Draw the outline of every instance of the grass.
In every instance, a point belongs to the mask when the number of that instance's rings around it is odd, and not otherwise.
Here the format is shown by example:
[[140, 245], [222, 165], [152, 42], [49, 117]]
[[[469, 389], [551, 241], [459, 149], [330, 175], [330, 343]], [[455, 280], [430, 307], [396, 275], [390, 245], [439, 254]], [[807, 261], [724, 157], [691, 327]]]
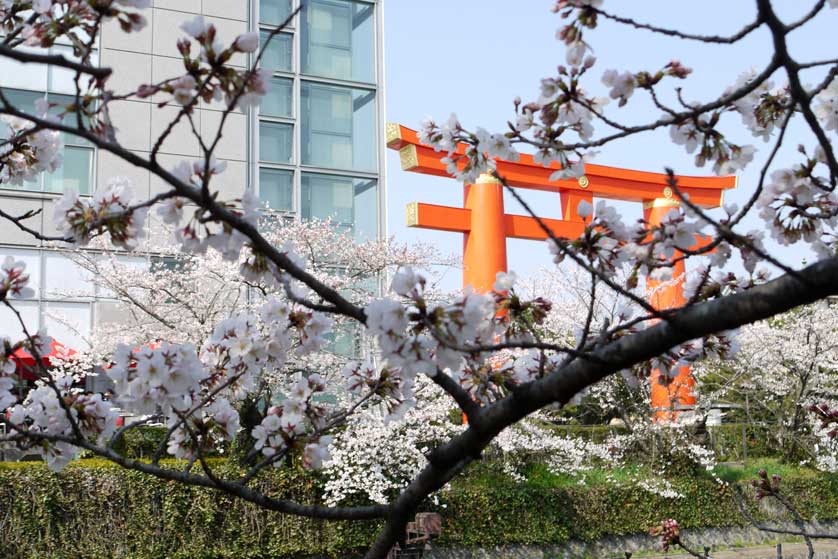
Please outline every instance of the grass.
[[713, 472], [724, 481], [733, 482], [737, 482], [747, 480], [756, 479], [759, 471], [763, 469], [770, 475], [777, 474], [786, 479], [793, 478], [810, 477], [814, 477], [818, 475], [817, 471], [808, 467], [784, 463], [776, 458], [761, 458], [747, 461], [744, 465], [717, 465]]
[[546, 465], [537, 463], [529, 466], [526, 472], [526, 483], [532, 487], [544, 489], [578, 486], [582, 480], [585, 485], [594, 486], [629, 483], [635, 480], [651, 477], [651, 471], [647, 466], [635, 465], [610, 469], [593, 469], [580, 474], [572, 475], [552, 472]]

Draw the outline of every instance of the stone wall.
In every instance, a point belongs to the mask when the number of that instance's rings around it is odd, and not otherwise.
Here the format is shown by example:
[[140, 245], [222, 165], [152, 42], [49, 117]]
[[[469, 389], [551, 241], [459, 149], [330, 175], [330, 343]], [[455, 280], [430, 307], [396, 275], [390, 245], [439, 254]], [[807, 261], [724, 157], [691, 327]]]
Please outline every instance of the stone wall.
[[[651, 554], [660, 554], [660, 549], [656, 539], [646, 534], [608, 537], [594, 542], [571, 541], [563, 545], [538, 547], [534, 546], [513, 546], [465, 549], [434, 547], [423, 555], [423, 559], [608, 559], [624, 558], [626, 551], [646, 557]], [[776, 553], [773, 548], [762, 547], [758, 550], [736, 549], [741, 547], [772, 545], [779, 541], [800, 541], [790, 536], [774, 534], [751, 527], [724, 528], [682, 531], [682, 539], [686, 544], [702, 553], [705, 546], [711, 546], [711, 558], [715, 556], [712, 550], [732, 549], [722, 556], [775, 559]], [[817, 546], [815, 558], [820, 559], [838, 559], [838, 540]], [[787, 545], [782, 559], [802, 559], [806, 557], [805, 545]], [[807, 531], [838, 534], [838, 522], [808, 524]], [[777, 524], [772, 527], [790, 530], [796, 530], [793, 524]]]

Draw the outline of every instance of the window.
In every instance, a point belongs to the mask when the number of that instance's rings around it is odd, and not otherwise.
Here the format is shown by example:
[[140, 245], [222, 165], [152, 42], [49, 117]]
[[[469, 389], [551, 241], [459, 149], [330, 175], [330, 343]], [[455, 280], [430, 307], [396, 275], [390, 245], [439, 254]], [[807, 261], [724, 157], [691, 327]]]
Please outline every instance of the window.
[[260, 159], [263, 162], [278, 163], [291, 163], [292, 159], [293, 125], [266, 121], [260, 122]]
[[323, 345], [325, 350], [344, 357], [358, 357], [357, 329], [350, 323], [345, 322], [335, 324], [330, 332], [326, 333], [324, 337], [327, 342]]
[[265, 24], [277, 26], [282, 24], [292, 12], [291, 4], [291, 0], [260, 0], [259, 5], [259, 9], [260, 21]]
[[[262, 57], [261, 62], [262, 66], [272, 71], [292, 72], [292, 52], [293, 36], [285, 33], [279, 33], [272, 38]], [[269, 31], [262, 30], [260, 34], [262, 46], [268, 41]]]
[[307, 74], [332, 78], [358, 81], [370, 83], [374, 82], [374, 56], [373, 5], [343, 0], [312, 0], [303, 7], [302, 50], [302, 71]]
[[302, 175], [301, 192], [301, 213], [303, 219], [330, 219], [337, 226], [354, 232], [356, 239], [363, 240], [375, 238], [377, 234], [376, 226], [377, 220], [377, 181], [373, 179], [342, 177], [321, 174], [305, 173]]
[[85, 338], [91, 334], [92, 304], [88, 303], [68, 302], [62, 301], [60, 302], [46, 302], [44, 306], [44, 321], [50, 336], [69, 348], [77, 349], [87, 349], [89, 346]]
[[[108, 289], [94, 283], [91, 273], [71, 259], [66, 252], [52, 250], [8, 248], [0, 246], [0, 260], [9, 255], [26, 263], [26, 271], [30, 277], [30, 285], [35, 291], [35, 295], [29, 299], [11, 301], [14, 308], [20, 312], [29, 331], [33, 333], [42, 327], [47, 328], [48, 334], [63, 344], [74, 349], [85, 349], [87, 345], [86, 339], [93, 330], [93, 324], [117, 327], [127, 309], [114, 300], [115, 294]], [[148, 256], [104, 256], [86, 253], [89, 258], [96, 258], [103, 266], [112, 260], [131, 269], [149, 270], [150, 261]], [[9, 336], [14, 342], [23, 338], [23, 332], [16, 316], [9, 309], [0, 307], [0, 336]], [[164, 259], [152, 257], [153, 266], [169, 268], [178, 264], [179, 259]], [[140, 294], [131, 289], [128, 294], [135, 295]]]
[[270, 88], [268, 92], [262, 99], [259, 110], [261, 115], [273, 117], [293, 117], [293, 79], [275, 77], [271, 79]]
[[[83, 349], [87, 347], [85, 339], [92, 331], [93, 301], [97, 291], [90, 274], [62, 252], [36, 249], [15, 249], [0, 247], [0, 259], [8, 255], [26, 263], [26, 271], [30, 278], [30, 285], [35, 291], [34, 297], [26, 300], [16, 300], [11, 303], [20, 312], [29, 333], [33, 333], [44, 326], [50, 335], [63, 344], [76, 349]], [[0, 309], [0, 336], [9, 336], [14, 342], [22, 339], [24, 334], [17, 317], [7, 309]]]
[[[0, 73], [3, 77], [2, 85], [4, 89], [8, 88], [23, 89], [43, 92], [48, 90], [48, 85], [49, 67], [44, 65], [19, 62], [3, 56], [0, 60]], [[49, 54], [48, 49], [25, 47], [15, 47], [19, 50], [35, 54]]]
[[[8, 337], [13, 343], [21, 340], [25, 337], [23, 329], [17, 316], [8, 308], [3, 305], [0, 309], [0, 337]], [[20, 315], [27, 329], [30, 333], [34, 333], [38, 331], [40, 325], [39, 318], [39, 307], [37, 301], [23, 301], [15, 300], [10, 303]]]
[[[60, 105], [72, 103], [75, 96], [63, 94], [75, 94], [74, 72], [61, 68], [30, 64], [20, 64], [7, 58], [0, 57], [0, 75], [4, 75], [3, 84], [3, 92], [12, 104], [27, 113], [34, 113], [36, 101], [45, 96], [50, 103], [59, 104], [51, 110], [57, 113], [62, 111]], [[90, 143], [71, 134], [61, 133], [64, 149], [62, 166], [53, 173], [45, 173], [34, 180], [21, 185], [3, 184], [2, 188], [61, 193], [68, 188], [74, 188], [82, 194], [89, 194], [93, 191], [94, 161], [95, 149]], [[51, 50], [73, 59], [71, 47], [55, 45]]]
[[72, 298], [85, 298], [95, 296], [95, 285], [92, 280], [92, 274], [63, 253], [50, 251], [42, 254], [45, 261], [44, 288], [44, 296], [57, 299]]
[[293, 171], [265, 168], [261, 168], [259, 174], [259, 190], [260, 200], [271, 209], [282, 211], [293, 211]]
[[307, 165], [364, 171], [374, 171], [376, 167], [375, 132], [375, 93], [366, 90], [303, 82], [301, 88], [302, 116], [302, 163]]

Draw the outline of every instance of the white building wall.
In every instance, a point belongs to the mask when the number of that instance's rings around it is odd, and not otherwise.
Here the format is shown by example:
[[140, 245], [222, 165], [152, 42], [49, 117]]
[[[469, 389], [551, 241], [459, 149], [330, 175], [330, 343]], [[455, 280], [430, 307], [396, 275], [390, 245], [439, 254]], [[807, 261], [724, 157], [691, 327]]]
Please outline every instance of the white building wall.
[[[113, 21], [104, 26], [99, 42], [99, 57], [101, 65], [115, 68], [108, 86], [119, 94], [134, 90], [140, 83], [153, 83], [185, 73], [175, 42], [185, 34], [178, 28], [181, 23], [200, 14], [216, 26], [221, 40], [228, 44], [239, 34], [258, 27], [259, 0], [154, 0], [153, 7], [144, 13], [149, 23], [140, 33], [124, 34]], [[114, 324], [123, 310], [103, 293], [92, 287], [82, 270], [78, 269], [54, 245], [42, 243], [3, 219], [0, 223], [0, 258], [10, 255], [25, 261], [38, 293], [36, 298], [15, 304], [31, 330], [45, 325], [55, 338], [71, 347], [84, 348], [85, 340], [97, 324]], [[219, 182], [221, 198], [237, 198], [249, 184], [258, 189], [258, 117], [256, 112], [245, 114], [239, 111], [229, 117], [215, 156], [227, 162], [227, 168]], [[149, 99], [134, 99], [110, 104], [111, 116], [117, 130], [117, 139], [125, 148], [148, 157], [158, 136], [178, 112], [177, 106], [158, 107], [157, 103], [170, 97], [158, 94]], [[381, 0], [372, 3], [376, 9], [375, 36], [376, 83], [362, 86], [376, 91], [377, 169], [372, 172], [346, 172], [308, 168], [307, 172], [373, 178], [378, 181], [378, 236], [385, 235], [384, 141], [383, 70]], [[52, 217], [54, 204], [61, 194], [3, 188], [0, 184], [0, 208], [15, 215], [34, 210], [42, 210], [26, 224], [45, 235], [57, 235]], [[91, 192], [115, 175], [131, 178], [137, 196], [152, 196], [167, 188], [162, 181], [106, 152], [97, 151], [93, 159]], [[163, 167], [170, 168], [182, 160], [199, 155], [198, 143], [185, 121], [177, 126], [160, 148], [158, 158]], [[43, 77], [30, 68], [14, 70], [10, 64], [0, 62], [0, 86], [42, 91], [61, 81], [61, 77], [43, 70]], [[222, 105], [201, 103], [194, 116], [196, 127], [207, 137], [216, 133], [220, 122]], [[15, 316], [6, 309], [0, 308], [0, 336], [20, 337], [21, 329]], [[299, 195], [300, 177], [306, 170], [299, 162], [300, 121], [296, 112], [295, 161], [284, 167], [295, 171], [295, 192]], [[148, 264], [151, 255], [134, 253], [124, 257], [139, 266]], [[299, 65], [292, 71], [295, 82], [295, 104], [299, 108]], [[300, 53], [299, 22], [295, 22], [294, 53]], [[239, 54], [232, 62], [242, 67], [249, 61]], [[331, 82], [315, 76], [314, 81]]]

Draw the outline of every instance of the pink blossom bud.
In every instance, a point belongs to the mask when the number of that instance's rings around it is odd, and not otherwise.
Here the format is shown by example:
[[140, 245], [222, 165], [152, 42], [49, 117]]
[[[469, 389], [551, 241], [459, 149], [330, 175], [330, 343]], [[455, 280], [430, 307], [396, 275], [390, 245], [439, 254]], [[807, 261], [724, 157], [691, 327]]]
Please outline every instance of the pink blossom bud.
[[146, 84], [144, 84], [139, 86], [137, 90], [137, 96], [140, 98], [146, 98], [151, 96], [157, 92], [158, 90], [157, 86]]
[[255, 52], [259, 47], [259, 36], [257, 32], [248, 32], [238, 36], [234, 42], [234, 49], [241, 52]]

